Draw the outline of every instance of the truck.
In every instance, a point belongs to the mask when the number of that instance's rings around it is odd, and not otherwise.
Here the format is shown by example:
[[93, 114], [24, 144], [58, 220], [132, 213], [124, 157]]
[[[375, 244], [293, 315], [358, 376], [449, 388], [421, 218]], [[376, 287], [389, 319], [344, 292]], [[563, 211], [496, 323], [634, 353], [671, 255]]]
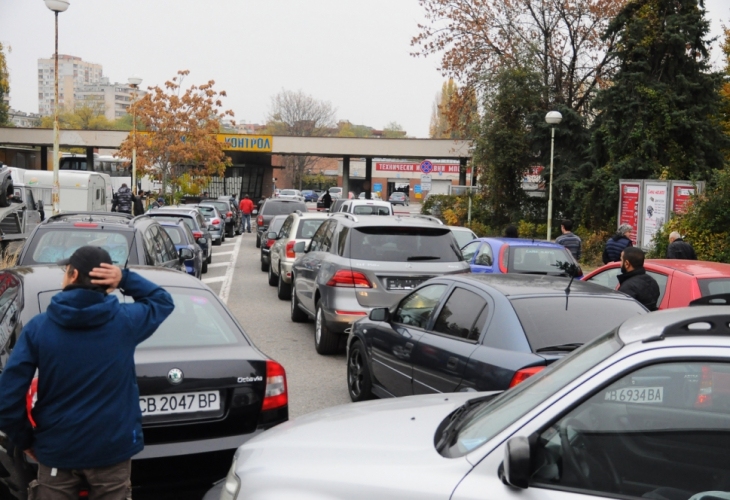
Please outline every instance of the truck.
[[[112, 183], [108, 174], [82, 171], [59, 171], [59, 178], [60, 212], [93, 211], [111, 211], [112, 199]], [[25, 170], [11, 166], [13, 185], [25, 190], [29, 189], [35, 200], [41, 201], [43, 206], [52, 206], [53, 172], [40, 170]]]

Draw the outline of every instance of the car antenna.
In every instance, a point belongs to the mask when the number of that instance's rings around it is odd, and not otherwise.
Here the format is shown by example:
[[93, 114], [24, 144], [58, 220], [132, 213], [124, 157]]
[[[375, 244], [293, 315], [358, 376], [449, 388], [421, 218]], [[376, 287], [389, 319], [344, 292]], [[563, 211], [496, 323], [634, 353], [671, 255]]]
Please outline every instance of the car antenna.
[[133, 235], [133, 237], [128, 250], [128, 253], [123, 269], [127, 269], [128, 268], [128, 264], [132, 249], [134, 248], [134, 245], [136, 237], [136, 230]]

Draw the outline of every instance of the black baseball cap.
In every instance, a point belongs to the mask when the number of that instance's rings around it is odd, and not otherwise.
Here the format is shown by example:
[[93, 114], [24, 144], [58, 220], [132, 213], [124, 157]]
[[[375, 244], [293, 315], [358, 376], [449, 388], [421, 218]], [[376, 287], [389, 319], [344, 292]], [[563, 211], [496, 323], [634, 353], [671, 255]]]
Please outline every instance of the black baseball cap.
[[56, 262], [60, 266], [64, 266], [71, 265], [83, 275], [88, 275], [94, 268], [101, 267], [101, 263], [113, 264], [112, 260], [108, 252], [102, 248], [95, 246], [88, 245], [78, 248], [69, 258]]

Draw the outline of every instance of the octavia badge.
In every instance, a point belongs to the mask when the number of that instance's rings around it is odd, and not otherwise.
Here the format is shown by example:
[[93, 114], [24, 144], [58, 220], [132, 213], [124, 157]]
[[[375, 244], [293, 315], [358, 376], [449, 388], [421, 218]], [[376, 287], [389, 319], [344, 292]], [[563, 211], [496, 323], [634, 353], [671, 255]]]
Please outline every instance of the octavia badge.
[[183, 373], [180, 369], [174, 368], [168, 372], [168, 373], [167, 377], [170, 383], [176, 385], [182, 382], [184, 377]]

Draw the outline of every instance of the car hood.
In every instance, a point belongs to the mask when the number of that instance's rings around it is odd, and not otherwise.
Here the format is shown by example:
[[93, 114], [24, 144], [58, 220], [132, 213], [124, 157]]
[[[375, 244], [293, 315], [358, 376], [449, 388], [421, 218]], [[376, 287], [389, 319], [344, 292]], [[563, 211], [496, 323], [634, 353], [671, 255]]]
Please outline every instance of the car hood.
[[345, 405], [319, 411], [279, 425], [241, 446], [236, 453], [236, 471], [245, 487], [248, 499], [281, 498], [293, 499], [326, 498], [330, 499], [415, 498], [449, 498], [459, 481], [471, 470], [472, 466], [464, 457], [452, 459], [441, 456], [435, 449], [434, 438], [438, 426], [450, 413], [470, 399], [481, 397], [484, 393], [464, 393], [417, 396]]

